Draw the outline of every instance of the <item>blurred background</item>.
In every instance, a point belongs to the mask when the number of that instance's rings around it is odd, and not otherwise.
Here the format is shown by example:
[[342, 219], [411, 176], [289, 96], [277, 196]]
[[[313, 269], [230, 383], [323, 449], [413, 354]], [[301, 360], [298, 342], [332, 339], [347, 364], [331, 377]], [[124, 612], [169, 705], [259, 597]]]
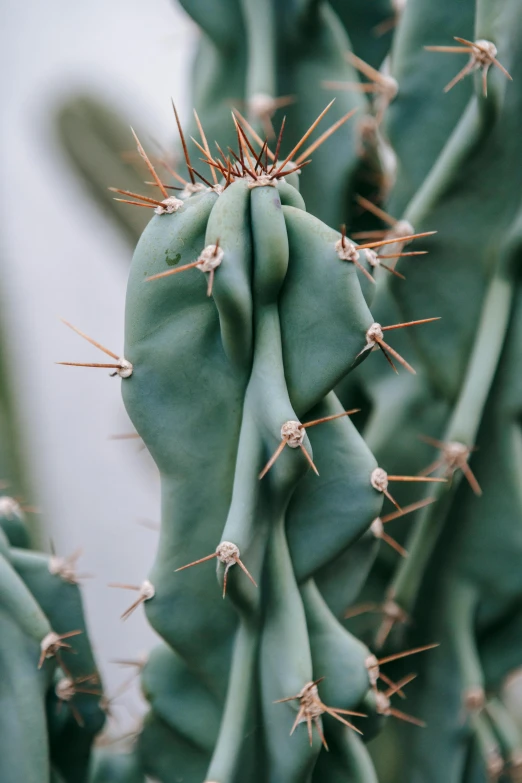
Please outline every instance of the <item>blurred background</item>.
[[[133, 599], [133, 593], [106, 587], [111, 580], [139, 585], [149, 572], [157, 542], [157, 533], [139, 522], [159, 520], [159, 483], [154, 465], [136, 440], [110, 440], [111, 436], [133, 432], [120, 397], [120, 380], [109, 376], [109, 371], [57, 366], [55, 361], [104, 361], [101, 354], [60, 322], [62, 316], [117, 353], [122, 349], [126, 277], [132, 251], [110, 220], [97, 208], [70, 169], [61, 148], [56, 126], [57, 108], [77, 93], [93, 93], [121, 111], [136, 128], [150, 128], [161, 143], [172, 148], [174, 125], [169, 96], [175, 97], [182, 119], [189, 114], [187, 82], [197, 30], [181, 9], [167, 0], [73, 3], [66, 0], [32, 1], [4, 4], [2, 62], [3, 89], [0, 302], [10, 380], [14, 393], [29, 481], [28, 501], [42, 509], [31, 521], [40, 547], [49, 551], [50, 539], [61, 556], [83, 547], [79, 571], [93, 575], [82, 584], [93, 645], [110, 695], [129, 674], [109, 661], [139, 655], [151, 647], [154, 635], [139, 610], [125, 623], [119, 617]], [[122, 182], [107, 181], [106, 185], [125, 186]], [[129, 130], [129, 150], [135, 149]]]

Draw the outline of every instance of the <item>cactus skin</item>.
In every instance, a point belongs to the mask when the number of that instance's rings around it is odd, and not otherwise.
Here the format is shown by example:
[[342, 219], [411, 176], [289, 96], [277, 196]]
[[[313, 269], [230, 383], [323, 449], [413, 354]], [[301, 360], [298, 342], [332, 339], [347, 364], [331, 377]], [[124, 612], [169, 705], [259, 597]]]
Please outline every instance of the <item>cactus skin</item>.
[[[321, 471], [316, 477], [299, 451], [286, 448], [262, 482], [257, 475], [280, 440], [280, 427], [286, 420], [308, 421], [343, 412], [331, 388], [357, 363], [372, 318], [362, 291], [371, 294], [354, 266], [341, 261], [334, 247], [340, 235], [306, 213], [299, 193], [288, 183], [250, 189], [246, 180], [237, 180], [220, 195], [210, 190], [190, 196], [174, 214], [154, 217], [140, 240], [133, 259], [127, 291], [125, 354], [135, 370], [121, 387], [128, 413], [156, 462], [162, 476], [163, 520], [157, 559], [150, 576], [156, 595], [144, 604], [149, 621], [168, 644], [154, 653], [144, 669], [143, 688], [153, 708], [139, 743], [145, 770], [167, 782], [182, 774], [187, 780], [234, 781], [239, 779], [309, 781], [318, 757], [325, 753], [316, 734], [310, 747], [303, 727], [287, 737], [296, 713], [296, 704], [273, 705], [274, 701], [299, 692], [314, 677], [326, 675], [320, 694], [326, 704], [354, 710], [368, 691], [367, 649], [342, 628], [315, 586], [313, 579], [357, 539], [379, 513], [383, 497], [371, 487], [369, 477], [376, 463], [350, 419], [340, 418], [308, 430], [304, 443]], [[212, 567], [207, 563], [176, 574], [175, 569], [213, 552], [220, 541], [232, 541], [259, 587], [255, 588], [238, 567], [228, 574], [227, 600], [222, 602]], [[225, 258], [216, 272], [211, 299], [205, 296], [206, 281], [197, 270], [146, 283], [146, 278], [190, 262], [218, 239]], [[360, 780], [373, 780], [364, 751], [328, 720], [324, 722], [325, 737], [336, 736], [331, 763], [344, 770], [359, 769]], [[178, 751], [169, 762], [161, 735]], [[264, 724], [264, 735], [248, 728]]]
[[355, 54], [375, 68], [379, 68], [388, 53], [393, 37], [393, 31], [397, 26], [402, 13], [395, 10], [393, 0], [376, 0], [376, 2], [368, 3], [363, 0], [357, 0], [347, 3], [342, 0], [330, 0], [330, 4], [343, 25], [349, 38]]
[[[101, 730], [106, 717], [99, 704], [100, 696], [78, 693], [73, 697], [76, 714], [83, 725], [79, 727], [66, 701], [60, 705], [55, 693], [55, 685], [65, 676], [72, 678], [95, 675], [97, 684], [92, 686], [96, 690], [101, 686], [87, 633], [78, 585], [65, 580], [57, 573], [51, 573], [49, 556], [12, 546], [4, 532], [0, 531], [0, 671], [3, 679], [0, 694], [0, 751], [2, 759], [2, 781], [9, 783], [41, 783], [52, 778], [67, 783], [82, 783], [87, 780], [89, 757], [94, 736]], [[66, 634], [74, 630], [81, 630], [81, 634], [71, 638], [71, 647], [76, 654], [72, 655], [66, 650], [61, 653], [62, 669], [56, 656], [46, 659], [39, 669], [40, 643], [52, 630], [58, 634]], [[25, 525], [21, 511], [6, 529], [11, 538], [20, 542]]]
[[[2, 631], [0, 639], [0, 665], [2, 673], [2, 686], [0, 702], [0, 748], [2, 752], [2, 774], [7, 783], [15, 783], [21, 779], [30, 783], [39, 783], [49, 777], [49, 764], [47, 742], [45, 707], [45, 693], [47, 673], [35, 671], [40, 649], [36, 642], [28, 638], [11, 614], [2, 609], [0, 613], [0, 623]], [[20, 753], [20, 748], [24, 748], [24, 753]]]

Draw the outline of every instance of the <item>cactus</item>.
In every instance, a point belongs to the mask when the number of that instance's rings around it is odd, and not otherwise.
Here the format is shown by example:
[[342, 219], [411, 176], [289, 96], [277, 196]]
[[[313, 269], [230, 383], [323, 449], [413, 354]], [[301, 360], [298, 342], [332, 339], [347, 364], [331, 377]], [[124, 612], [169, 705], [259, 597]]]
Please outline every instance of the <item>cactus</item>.
[[101, 707], [101, 683], [88, 638], [75, 568], [76, 557], [66, 558], [45, 555], [25, 548], [29, 539], [22, 509], [14, 498], [4, 495], [0, 499], [0, 671], [2, 676], [0, 737], [2, 778], [7, 783], [38, 783], [52, 778], [69, 783], [87, 781], [90, 751], [94, 737], [103, 726], [105, 715]]
[[[297, 173], [310, 153], [339, 127], [339, 120], [304, 152], [300, 150], [328, 110], [324, 110], [288, 155], [279, 157], [264, 143], [256, 150], [244, 127], [236, 121], [240, 146], [233, 159], [212, 157], [203, 131], [201, 144], [210, 168], [218, 170], [223, 181], [180, 199], [170, 196], [139, 141], [137, 146], [164, 198], [140, 240], [132, 262], [127, 294], [124, 359], [80, 332], [82, 336], [114, 358], [114, 364], [90, 364], [114, 368], [123, 380], [124, 403], [137, 430], [156, 462], [162, 476], [163, 522], [156, 564], [124, 618], [142, 602], [150, 623], [165, 641], [143, 668], [143, 689], [152, 707], [138, 742], [145, 771], [161, 780], [295, 780], [311, 780], [313, 769], [356, 771], [372, 780], [371, 762], [359, 740], [357, 718], [369, 716], [374, 732], [382, 714], [414, 719], [393, 707], [389, 698], [410, 679], [378, 692], [379, 663], [368, 649], [343, 628], [313, 581], [377, 520], [385, 496], [397, 505], [387, 485], [394, 480], [445, 483], [446, 478], [390, 476], [379, 466], [348, 417], [357, 411], [342, 409], [332, 389], [377, 347], [387, 360], [415, 372], [392, 345], [396, 329], [429, 323], [434, 317], [384, 326], [375, 323], [368, 307], [375, 283], [364, 263], [373, 251], [394, 241], [387, 239], [359, 246], [307, 213], [297, 187]], [[225, 601], [221, 601], [209, 560], [215, 562]]]
[[[137, 196], [137, 185], [119, 191], [156, 213], [137, 244], [128, 283], [124, 358], [104, 348], [119, 376], [128, 413], [161, 472], [163, 516], [157, 560], [125, 616], [141, 604], [162, 641], [142, 668], [142, 689], [150, 706], [134, 755], [100, 757], [95, 775], [130, 781], [143, 770], [161, 781], [321, 783], [327, 781], [462, 783], [519, 778], [522, 740], [501, 697], [506, 676], [521, 665], [522, 626], [520, 449], [522, 304], [519, 284], [522, 226], [516, 162], [520, 159], [522, 21], [516, 0], [465, 0], [459, 3], [410, 0], [397, 25], [397, 4], [227, 1], [226, 8], [185, 0], [182, 4], [203, 30], [193, 72], [194, 139], [184, 142], [186, 192], [173, 194], [137, 142], [155, 187], [155, 196]], [[299, 141], [326, 100], [326, 89], [337, 90], [328, 132]], [[404, 249], [411, 236], [423, 239], [422, 251]], [[432, 327], [420, 325], [435, 315], [443, 319]], [[195, 171], [201, 155], [210, 172]], [[413, 676], [408, 655], [419, 653]], [[506, 197], [494, 199], [501, 182]], [[379, 617], [374, 628], [365, 612]], [[428, 259], [411, 258], [427, 249]]]

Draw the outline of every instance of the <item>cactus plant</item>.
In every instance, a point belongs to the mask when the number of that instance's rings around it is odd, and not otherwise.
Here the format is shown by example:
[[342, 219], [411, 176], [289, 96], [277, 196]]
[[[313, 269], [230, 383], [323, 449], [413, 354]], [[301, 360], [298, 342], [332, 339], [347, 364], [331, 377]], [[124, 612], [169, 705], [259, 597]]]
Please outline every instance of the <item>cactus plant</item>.
[[[362, 732], [350, 716], [393, 714], [415, 721], [392, 705], [388, 698], [407, 683], [391, 684], [387, 693], [377, 690], [379, 661], [342, 627], [315, 585], [314, 578], [365, 532], [379, 515], [384, 495], [397, 505], [387, 486], [391, 480], [444, 483], [445, 478], [390, 476], [378, 466], [348, 416], [357, 411], [343, 411], [332, 389], [377, 347], [395, 369], [394, 361], [415, 372], [391, 344], [395, 330], [438, 320], [433, 317], [385, 326], [375, 323], [368, 307], [375, 284], [365, 265], [375, 249], [396, 242], [390, 238], [359, 246], [307, 213], [297, 187], [297, 173], [309, 155], [340, 126], [339, 120], [303, 153], [299, 151], [328, 110], [324, 110], [287, 156], [270, 151], [266, 142], [255, 149], [244, 127], [236, 120], [239, 148], [233, 159], [212, 157], [203, 132], [202, 145], [209, 167], [218, 169], [224, 181], [179, 199], [169, 194], [138, 140], [138, 148], [164, 197], [140, 240], [133, 259], [127, 293], [125, 359], [79, 333], [118, 361], [95, 366], [113, 367], [122, 378], [124, 400], [131, 419], [156, 462], [162, 476], [163, 525], [156, 563], [128, 612], [143, 602], [149, 621], [166, 642], [143, 668], [143, 688], [152, 706], [139, 741], [144, 770], [164, 781], [177, 778], [233, 781], [244, 775], [253, 780], [309, 780], [319, 757], [331, 749], [325, 769], [372, 768], [363, 748], [348, 732]], [[225, 600], [221, 602], [208, 561], [216, 562]], [[365, 713], [355, 709], [364, 699]]]
[[[471, 759], [478, 754], [474, 775], [516, 775], [520, 765], [521, 740], [507, 740], [506, 721], [488, 705], [489, 694], [498, 693], [508, 672], [520, 665], [520, 646], [513, 641], [521, 619], [520, 544], [520, 458], [515, 445], [520, 413], [520, 355], [515, 347], [519, 318], [520, 203], [509, 168], [520, 156], [519, 136], [512, 131], [521, 116], [520, 96], [502, 73], [487, 72], [489, 60], [477, 75], [474, 95], [465, 103], [468, 84], [457, 85], [452, 92], [462, 101], [458, 122], [444, 112], [440, 125], [431, 127], [428, 113], [414, 129], [424, 139], [432, 170], [426, 171], [426, 161], [404, 146], [400, 147], [396, 197], [390, 206], [420, 230], [427, 224], [438, 227], [437, 239], [425, 241], [430, 253], [430, 266], [412, 268], [405, 287], [392, 280], [389, 287], [402, 316], [424, 304], [427, 290], [440, 304], [445, 326], [431, 349], [419, 334], [424, 366], [424, 391], [417, 390], [416, 421], [410, 427], [400, 413], [386, 433], [387, 447], [380, 438], [377, 425], [392, 412], [381, 391], [367, 439], [379, 456], [393, 444], [395, 464], [403, 469], [415, 459], [431, 462], [434, 452], [417, 439], [422, 434], [439, 449], [438, 467], [452, 478], [450, 489], [442, 491], [439, 503], [425, 509], [405, 544], [410, 556], [396, 568], [387, 592], [417, 626], [405, 634], [412, 642], [417, 634], [433, 633], [441, 643], [440, 650], [420, 663], [420, 681], [413, 697], [419, 710], [429, 705], [431, 717], [425, 734], [405, 737], [410, 753], [398, 756], [396, 778], [411, 781], [419, 774], [432, 781], [474, 779]], [[420, 48], [411, 47], [413, 39], [430, 49], [445, 48], [453, 35], [468, 39], [471, 33], [445, 25], [444, 37], [433, 23], [434, 12], [413, 3], [405, 12], [403, 34], [397, 35], [392, 60], [402, 72], [396, 78], [406, 86], [389, 112], [389, 137], [407, 145], [411, 105], [422, 107], [433, 100], [421, 85], [433, 59], [423, 59], [424, 72], [419, 69]], [[502, 67], [517, 81], [522, 77], [517, 65], [522, 33], [517, 4], [477, 2], [473, 40], [495, 42]], [[496, 219], [491, 216], [491, 185], [499, 177], [514, 188]], [[447, 74], [440, 74], [439, 91], [459, 70], [456, 51], [443, 54], [424, 54], [424, 58], [446, 57]], [[474, 53], [468, 51], [469, 69], [474, 68]], [[381, 571], [380, 584], [389, 572], [389, 565]], [[382, 297], [383, 310], [392, 305]], [[409, 190], [414, 183], [420, 183], [417, 192]]]
[[[194, 66], [195, 140], [181, 143], [186, 155], [186, 192], [173, 195], [137, 142], [149, 169], [157, 198], [126, 193], [155, 215], [138, 241], [127, 290], [125, 358], [109, 351], [122, 382], [125, 406], [161, 472], [163, 515], [159, 552], [150, 576], [135, 589], [151, 623], [163, 640], [142, 669], [142, 688], [150, 705], [137, 750], [144, 771], [162, 781], [356, 781], [456, 783], [519, 778], [522, 741], [501, 696], [505, 677], [521, 664], [520, 338], [521, 217], [516, 162], [520, 160], [520, 100], [522, 21], [516, 0], [465, 0], [458, 4], [410, 0], [397, 26], [387, 63], [382, 64], [392, 37], [372, 38], [375, 25], [392, 29], [397, 9], [384, 4], [228, 2], [226, 11], [188, 0], [182, 4], [204, 30]], [[332, 127], [316, 141], [296, 146], [332, 87], [338, 92]], [[427, 260], [404, 248], [410, 237], [422, 237]], [[394, 326], [421, 322], [442, 315], [438, 325], [388, 332]], [[368, 629], [366, 611], [380, 615], [376, 637]], [[360, 403], [365, 408], [359, 424], [348, 415]], [[409, 655], [424, 651], [416, 660], [417, 680], [410, 672]], [[195, 169], [200, 155], [210, 168], [204, 176]], [[417, 482], [432, 478], [425, 496]], [[500, 182], [507, 198], [494, 201]], [[114, 766], [135, 763], [115, 756]]]
[[75, 558], [49, 556], [27, 549], [28, 533], [20, 506], [14, 498], [4, 495], [0, 499], [0, 670], [2, 677], [0, 700], [2, 706], [0, 734], [2, 779], [8, 783], [23, 781], [30, 783], [53, 779], [71, 783], [80, 783], [87, 780], [90, 752], [94, 737], [103, 726], [105, 714], [101, 706], [101, 683], [87, 633], [75, 567]]

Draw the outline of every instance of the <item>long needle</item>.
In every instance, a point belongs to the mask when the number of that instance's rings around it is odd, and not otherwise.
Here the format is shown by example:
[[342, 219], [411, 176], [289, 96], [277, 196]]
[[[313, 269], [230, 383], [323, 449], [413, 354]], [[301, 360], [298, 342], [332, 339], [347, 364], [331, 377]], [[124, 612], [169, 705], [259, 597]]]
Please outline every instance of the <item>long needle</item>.
[[280, 173], [301, 147], [311, 134], [334, 103], [335, 99], [333, 99], [319, 115], [302, 137], [279, 167], [275, 173], [276, 174]]
[[174, 103], [173, 99], [171, 99], [176, 122], [180, 138], [187, 167], [192, 184], [196, 184], [193, 170], [191, 164], [187, 146], [186, 142], [181, 125], [176, 107]]
[[168, 192], [159, 177], [153, 165], [148, 157], [133, 128], [131, 126], [131, 131], [133, 135], [136, 142], [138, 151], [140, 155], [144, 161], [158, 187], [166, 199], [168, 197]]

